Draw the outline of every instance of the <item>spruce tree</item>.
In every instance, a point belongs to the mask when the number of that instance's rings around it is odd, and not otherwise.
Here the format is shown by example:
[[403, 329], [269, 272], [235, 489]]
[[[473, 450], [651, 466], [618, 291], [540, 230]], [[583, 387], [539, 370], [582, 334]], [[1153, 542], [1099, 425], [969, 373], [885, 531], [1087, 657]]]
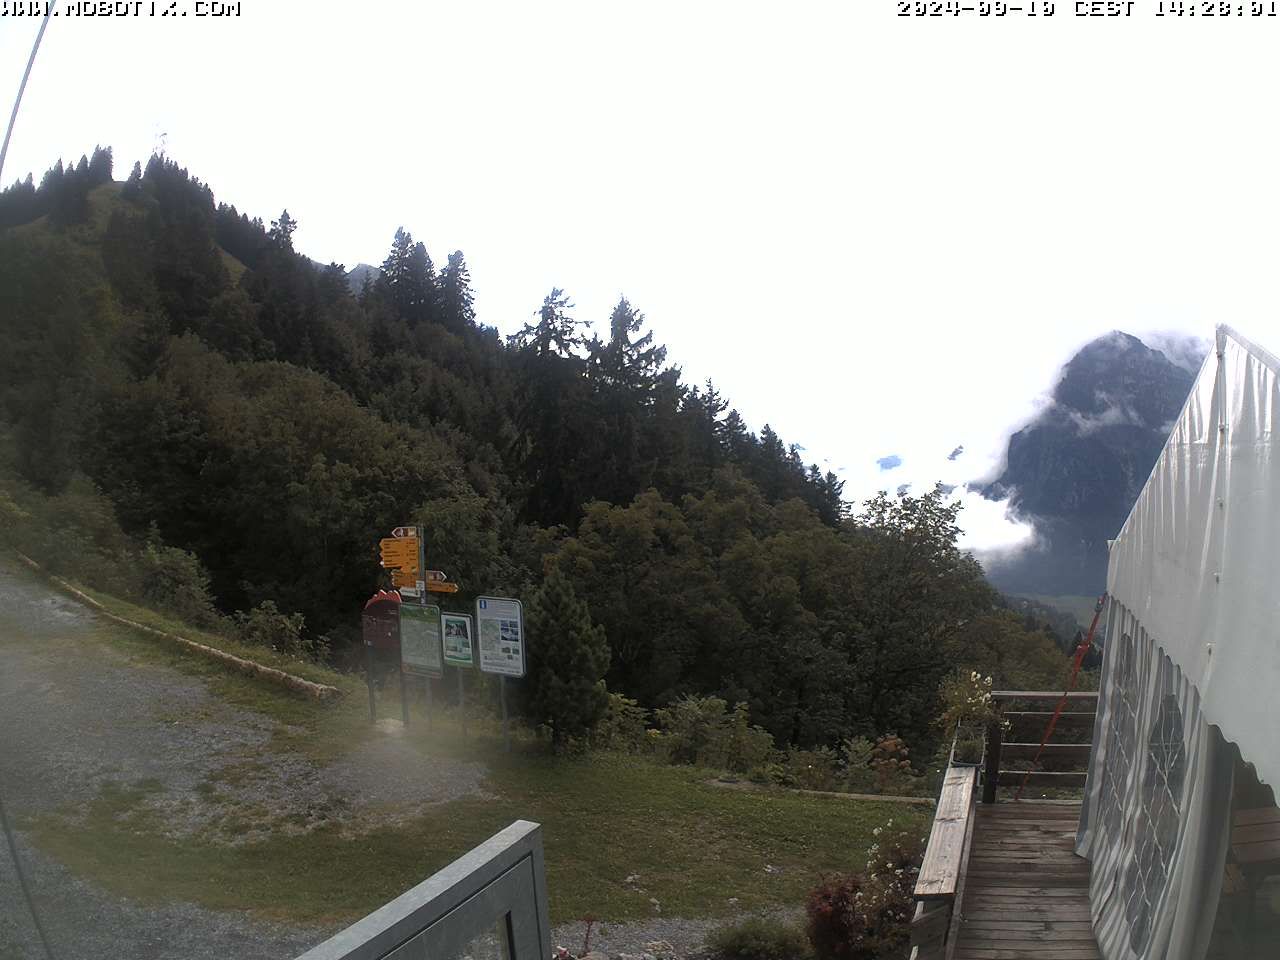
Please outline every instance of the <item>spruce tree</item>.
[[604, 678], [611, 656], [603, 627], [593, 625], [586, 602], [578, 599], [569, 580], [553, 565], [529, 602], [527, 617], [529, 636], [530, 671], [525, 683], [526, 705], [530, 718], [551, 728], [553, 744], [558, 748], [588, 733], [604, 714], [608, 700]]
[[401, 227], [396, 230], [391, 250], [382, 265], [378, 285], [387, 293], [389, 301], [401, 318], [412, 326], [434, 318], [438, 289], [434, 266], [424, 244], [414, 241], [411, 233]]
[[442, 322], [451, 329], [460, 331], [474, 324], [475, 315], [473, 303], [474, 297], [470, 287], [470, 275], [461, 251], [455, 251], [449, 255], [447, 264], [440, 276], [441, 296], [441, 312]]
[[521, 348], [531, 348], [536, 356], [543, 357], [553, 352], [565, 356], [571, 355], [574, 349], [586, 342], [578, 328], [589, 326], [589, 323], [575, 320], [568, 312], [575, 308], [568, 295], [560, 288], [554, 288], [545, 298], [541, 307], [535, 314], [538, 323], [528, 324], [520, 331], [509, 338], [510, 343]]
[[297, 228], [298, 222], [289, 215], [286, 208], [278, 220], [272, 221], [271, 229], [268, 235], [273, 245], [280, 249], [293, 250], [292, 237]]
[[142, 193], [142, 168], [140, 162], [136, 161], [122, 191], [122, 195], [129, 199], [137, 199], [141, 197]]

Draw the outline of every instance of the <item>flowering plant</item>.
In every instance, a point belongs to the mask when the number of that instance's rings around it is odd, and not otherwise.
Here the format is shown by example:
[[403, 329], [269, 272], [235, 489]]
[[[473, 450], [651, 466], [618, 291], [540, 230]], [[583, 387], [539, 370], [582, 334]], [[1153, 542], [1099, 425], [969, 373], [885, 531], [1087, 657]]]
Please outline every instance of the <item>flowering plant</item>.
[[993, 722], [1001, 722], [1000, 709], [991, 692], [993, 680], [990, 676], [984, 677], [976, 671], [958, 671], [943, 681], [940, 691], [943, 711], [936, 721], [946, 734], [955, 735], [956, 745], [955, 758], [963, 762], [977, 762], [983, 754], [986, 728]]
[[885, 826], [876, 828], [872, 845], [868, 848], [865, 870], [858, 874], [827, 877], [810, 893], [807, 906], [809, 936], [819, 960], [863, 960], [892, 955], [906, 948], [909, 942], [914, 886], [919, 867], [923, 842], [889, 820]]

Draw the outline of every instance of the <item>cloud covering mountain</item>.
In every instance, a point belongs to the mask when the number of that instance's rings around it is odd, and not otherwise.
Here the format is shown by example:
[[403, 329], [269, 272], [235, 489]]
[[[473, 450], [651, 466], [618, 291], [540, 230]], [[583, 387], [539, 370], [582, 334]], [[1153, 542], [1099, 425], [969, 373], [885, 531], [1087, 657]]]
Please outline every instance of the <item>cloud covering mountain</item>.
[[1088, 343], [1067, 363], [1047, 405], [1027, 425], [1010, 436], [1006, 464], [995, 479], [978, 487], [986, 499], [1006, 502], [1010, 517], [1032, 525], [1036, 537], [1026, 548], [983, 558], [993, 581], [1006, 592], [1060, 595], [1092, 595], [1105, 589], [1107, 540], [1115, 537], [1150, 472], [1209, 346], [1203, 340], [1175, 335], [1149, 338], [1162, 346], [1159, 350], [1128, 334], [1116, 331]]

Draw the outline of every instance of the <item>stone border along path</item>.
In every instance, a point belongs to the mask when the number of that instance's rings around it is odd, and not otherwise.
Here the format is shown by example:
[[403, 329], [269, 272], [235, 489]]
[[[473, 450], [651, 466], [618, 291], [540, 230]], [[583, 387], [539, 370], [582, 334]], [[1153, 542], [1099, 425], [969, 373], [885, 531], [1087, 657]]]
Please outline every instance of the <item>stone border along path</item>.
[[778, 785], [765, 785], [743, 780], [726, 780], [719, 778], [713, 778], [704, 782], [709, 785], [728, 789], [765, 792], [777, 790], [809, 795], [831, 797], [849, 800], [894, 802], [933, 807], [936, 803], [936, 799], [928, 797], [869, 794], [835, 791], [826, 791], [787, 787]]
[[268, 680], [286, 688], [322, 701], [342, 697], [342, 691], [334, 686], [313, 682], [289, 673], [227, 652], [120, 616], [109, 611], [99, 602], [56, 575], [52, 574], [35, 561], [19, 551], [13, 550], [19, 559], [80, 602], [92, 608], [101, 615], [120, 624], [161, 637], [209, 659], [215, 660], [242, 672]]

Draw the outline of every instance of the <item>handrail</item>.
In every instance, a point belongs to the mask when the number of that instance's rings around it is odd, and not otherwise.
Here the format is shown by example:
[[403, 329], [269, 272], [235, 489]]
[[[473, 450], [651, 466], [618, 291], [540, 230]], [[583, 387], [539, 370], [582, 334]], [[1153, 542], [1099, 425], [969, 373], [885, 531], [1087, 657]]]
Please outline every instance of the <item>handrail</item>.
[[911, 926], [912, 960], [942, 960], [954, 950], [956, 923], [963, 894], [964, 880], [974, 829], [977, 775], [977, 765], [955, 763], [953, 750], [943, 780], [926, 850], [914, 891], [916, 907]]
[[[1055, 715], [1052, 711], [1020, 710], [1007, 709], [1013, 703], [1035, 704], [1060, 703], [1064, 698], [1063, 691], [998, 690], [990, 694], [997, 705], [998, 715], [988, 726], [986, 734], [985, 763], [982, 779], [982, 803], [996, 803], [999, 786], [1015, 786], [1025, 781], [1027, 785], [1060, 788], [1078, 788], [1083, 786], [1090, 747], [1088, 743], [1039, 743], [1040, 734]], [[1064, 696], [1073, 710], [1056, 715], [1058, 729], [1091, 730], [1096, 720], [1098, 691], [1071, 691]], [[1079, 769], [1064, 771], [1033, 771], [1002, 769], [1002, 759], [1029, 760], [1038, 756], [1075, 762]], [[1035, 742], [1023, 740], [1008, 742], [1004, 741], [1006, 720], [1035, 737]]]

